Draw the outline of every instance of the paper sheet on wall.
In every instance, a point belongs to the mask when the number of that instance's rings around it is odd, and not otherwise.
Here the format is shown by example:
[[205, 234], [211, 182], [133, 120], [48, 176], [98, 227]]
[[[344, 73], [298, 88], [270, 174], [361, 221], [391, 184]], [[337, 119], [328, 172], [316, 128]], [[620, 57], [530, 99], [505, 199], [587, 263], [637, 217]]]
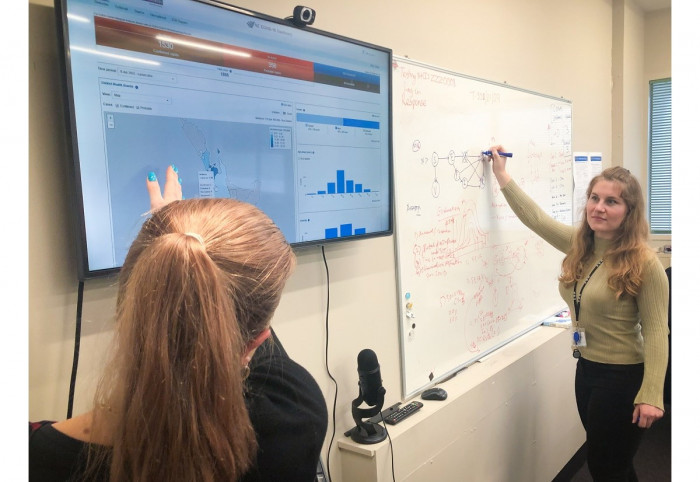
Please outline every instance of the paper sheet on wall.
[[586, 202], [586, 191], [591, 179], [602, 172], [602, 153], [598, 152], [573, 152], [573, 166], [574, 188], [573, 203], [574, 223], [577, 223], [582, 217]]

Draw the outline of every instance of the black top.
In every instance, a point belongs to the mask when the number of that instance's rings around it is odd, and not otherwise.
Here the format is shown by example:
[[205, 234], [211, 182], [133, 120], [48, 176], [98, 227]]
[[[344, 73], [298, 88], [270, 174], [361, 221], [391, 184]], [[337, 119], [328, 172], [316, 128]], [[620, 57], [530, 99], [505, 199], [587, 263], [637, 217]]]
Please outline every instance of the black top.
[[[312, 482], [315, 478], [316, 470], [327, 426], [327, 409], [321, 390], [309, 372], [289, 358], [273, 331], [272, 338], [263, 343], [256, 351], [249, 365], [251, 370], [247, 383], [246, 403], [259, 446], [256, 465], [242, 478], [243, 482], [264, 481]], [[54, 429], [51, 421], [29, 423], [29, 481], [44, 482], [77, 480], [85, 465], [84, 454], [88, 444], [70, 437]], [[108, 480], [109, 467], [105, 467], [101, 480]]]

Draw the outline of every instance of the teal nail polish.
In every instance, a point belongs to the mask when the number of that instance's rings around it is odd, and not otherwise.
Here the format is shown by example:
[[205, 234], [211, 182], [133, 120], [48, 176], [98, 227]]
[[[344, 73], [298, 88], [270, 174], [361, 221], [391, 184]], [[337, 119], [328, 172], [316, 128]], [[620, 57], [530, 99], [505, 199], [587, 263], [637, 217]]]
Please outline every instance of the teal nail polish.
[[182, 180], [183, 179], [179, 178], [178, 179], [179, 184], [182, 184]]
[[148, 176], [148, 180], [152, 182], [157, 180], [156, 174], [153, 172], [149, 172]]
[[173, 164], [171, 164], [171, 166], [174, 172], [177, 173], [178, 173], [178, 168]]

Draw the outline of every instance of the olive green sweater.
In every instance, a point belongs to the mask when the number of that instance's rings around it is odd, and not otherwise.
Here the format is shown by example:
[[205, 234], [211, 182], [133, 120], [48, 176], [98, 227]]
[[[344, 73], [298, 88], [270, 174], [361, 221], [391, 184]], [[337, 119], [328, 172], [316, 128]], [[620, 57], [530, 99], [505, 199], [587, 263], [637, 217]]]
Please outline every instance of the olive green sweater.
[[[609, 364], [631, 364], [644, 363], [644, 375], [641, 387], [635, 399], [635, 404], [642, 403], [653, 405], [663, 410], [663, 389], [668, 357], [668, 312], [669, 294], [668, 279], [658, 258], [651, 253], [644, 266], [642, 275], [643, 279], [639, 294], [635, 298], [624, 293], [618, 300], [607, 284], [609, 270], [606, 261], [597, 269], [586, 285], [581, 297], [579, 319], [575, 319], [573, 300], [573, 287], [559, 283], [559, 292], [568, 305], [572, 315], [572, 321], [585, 331], [586, 347], [579, 347], [582, 357], [591, 361]], [[555, 221], [530, 198], [512, 179], [502, 190], [506, 200], [520, 220], [529, 228], [557, 249], [565, 253], [570, 249], [575, 231], [574, 227]], [[584, 270], [584, 280], [602, 257], [610, 245], [610, 241], [594, 238], [594, 255]], [[581, 291], [582, 281], [577, 284], [577, 294]]]

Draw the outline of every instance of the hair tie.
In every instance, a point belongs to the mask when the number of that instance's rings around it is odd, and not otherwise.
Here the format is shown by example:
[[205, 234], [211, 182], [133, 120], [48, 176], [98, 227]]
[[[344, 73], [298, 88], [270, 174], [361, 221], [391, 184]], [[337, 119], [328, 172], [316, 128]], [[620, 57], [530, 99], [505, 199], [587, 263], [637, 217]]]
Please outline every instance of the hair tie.
[[202, 236], [197, 233], [189, 232], [188, 232], [183, 233], [187, 236], [189, 236], [195, 238], [204, 248], [205, 246], [205, 244], [203, 239]]

